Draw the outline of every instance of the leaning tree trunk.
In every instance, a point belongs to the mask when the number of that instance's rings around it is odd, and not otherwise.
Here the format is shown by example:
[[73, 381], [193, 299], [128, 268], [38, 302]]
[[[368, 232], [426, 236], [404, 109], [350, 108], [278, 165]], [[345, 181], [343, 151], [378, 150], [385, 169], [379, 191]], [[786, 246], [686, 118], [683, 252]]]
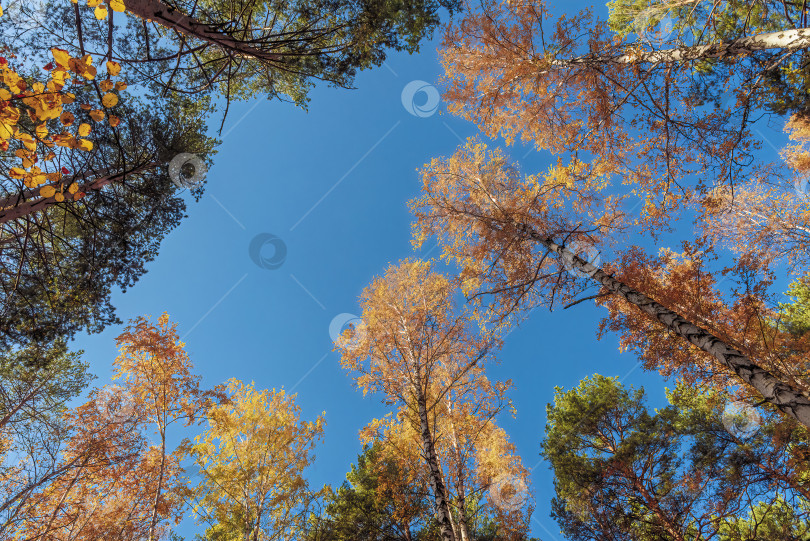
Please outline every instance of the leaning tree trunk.
[[566, 67], [578, 65], [630, 64], [656, 64], [708, 59], [719, 59], [742, 55], [750, 55], [758, 51], [777, 49], [784, 51], [794, 51], [810, 47], [810, 28], [795, 29], [759, 34], [730, 41], [649, 51], [637, 50], [607, 54], [592, 53], [569, 59], [556, 59], [551, 62], [551, 67]]
[[282, 59], [282, 55], [263, 50], [252, 46], [249, 41], [236, 38], [229, 34], [222, 32], [218, 26], [201, 22], [167, 5], [159, 0], [124, 0], [127, 11], [144, 19], [152, 21], [168, 29], [177, 31], [185, 36], [202, 40], [233, 54], [268, 61], [278, 61]]
[[[39, 195], [39, 187], [23, 191], [0, 200], [0, 224], [6, 223], [24, 216], [45, 210], [49, 207], [59, 203], [56, 199], [55, 195], [50, 197], [43, 197]], [[85, 193], [98, 191], [110, 184], [124, 180], [129, 176], [159, 167], [160, 162], [152, 162], [127, 171], [111, 174], [106, 174], [85, 182], [78, 185], [77, 193]]]
[[712, 334], [611, 276], [550, 239], [541, 235], [529, 226], [524, 224], [519, 227], [524, 234], [572, 263], [577, 269], [593, 278], [608, 290], [623, 297], [627, 301], [656, 319], [672, 332], [713, 356], [759, 392], [765, 401], [770, 403], [805, 426], [810, 428], [810, 400], [798, 390], [756, 364], [739, 350], [731, 347]]
[[449, 505], [446, 496], [445, 488], [438, 465], [438, 460], [435, 450], [433, 438], [428, 422], [428, 414], [425, 394], [421, 389], [417, 389], [416, 395], [421, 432], [421, 436], [424, 454], [430, 473], [430, 482], [434, 497], [437, 520], [439, 524], [442, 541], [456, 541], [450, 517]]

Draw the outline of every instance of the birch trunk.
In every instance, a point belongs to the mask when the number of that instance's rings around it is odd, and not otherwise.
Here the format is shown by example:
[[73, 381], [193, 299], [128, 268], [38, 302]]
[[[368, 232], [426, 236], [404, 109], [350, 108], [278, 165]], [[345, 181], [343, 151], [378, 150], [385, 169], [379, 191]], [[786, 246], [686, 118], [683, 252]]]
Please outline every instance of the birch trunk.
[[426, 398], [421, 389], [417, 389], [417, 399], [423, 449], [430, 472], [430, 482], [434, 497], [437, 519], [439, 524], [442, 541], [456, 541], [452, 526], [446, 492], [441, 476], [435, 451], [433, 439], [428, 422], [428, 416]]
[[[470, 541], [466, 503], [463, 466], [458, 444], [458, 439], [454, 423], [450, 420], [451, 437], [457, 468], [456, 474], [457, 478], [457, 489], [459, 513], [459, 518], [458, 522], [461, 541]], [[452, 420], [452, 403], [448, 398], [447, 403], [448, 410]]]
[[709, 332], [687, 320], [648, 297], [609, 275], [552, 240], [543, 236], [524, 224], [520, 226], [521, 230], [531, 238], [572, 263], [579, 270], [588, 275], [608, 290], [620, 296], [660, 322], [670, 331], [710, 354], [758, 391], [764, 399], [774, 405], [783, 412], [810, 429], [810, 400], [799, 391], [756, 364], [739, 350], [731, 347]]
[[161, 438], [161, 457], [158, 484], [153, 502], [153, 506], [152, 510], [148, 535], [149, 541], [153, 541], [155, 538], [155, 532], [157, 521], [157, 512], [159, 500], [162, 491], [162, 487], [165, 471], [166, 454], [165, 429], [161, 428], [160, 432]]
[[660, 50], [623, 52], [614, 54], [602, 54], [594, 53], [568, 59], [555, 60], [550, 64], [554, 67], [565, 67], [579, 65], [629, 64], [656, 64], [716, 58], [720, 59], [738, 55], [747, 56], [759, 51], [774, 49], [785, 51], [794, 51], [810, 47], [810, 27], [766, 33], [745, 37], [730, 41]]

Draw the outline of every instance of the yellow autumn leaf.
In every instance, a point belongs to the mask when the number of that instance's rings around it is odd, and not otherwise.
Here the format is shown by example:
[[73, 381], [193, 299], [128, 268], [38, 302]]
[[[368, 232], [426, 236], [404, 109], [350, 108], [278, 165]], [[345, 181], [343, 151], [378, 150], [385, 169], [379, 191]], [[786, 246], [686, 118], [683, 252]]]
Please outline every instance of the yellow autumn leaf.
[[102, 110], [96, 109], [94, 109], [89, 112], [89, 116], [95, 121], [100, 121], [104, 119], [105, 115], [105, 114]]
[[109, 79], [105, 79], [107, 80], [104, 80], [99, 83], [99, 87], [102, 92], [107, 92], [112, 89], [114, 85], [112, 81]]
[[67, 51], [62, 49], [56, 48], [52, 48], [51, 51], [56, 63], [65, 68], [69, 67], [69, 62], [71, 57]]
[[70, 146], [72, 141], [74, 139], [72, 135], [66, 133], [62, 133], [56, 135], [52, 137], [54, 143], [59, 146]]
[[38, 107], [40, 103], [39, 99], [35, 97], [31, 97], [27, 96], [27, 97], [22, 98], [22, 102], [29, 107], [34, 108]]
[[68, 192], [71, 194], [75, 194], [78, 190], [78, 184], [74, 182], [68, 187]]
[[124, 90], [127, 88], [127, 84], [124, 82], [123, 82], [120, 81], [115, 83], [115, 90], [119, 91]]
[[28, 134], [23, 133], [17, 135], [16, 138], [20, 140], [27, 149], [31, 150], [36, 150], [36, 142], [32, 136]]
[[78, 148], [82, 150], [89, 151], [93, 149], [93, 144], [90, 140], [82, 139], [78, 141]]
[[61, 193], [56, 193], [54, 197], [56, 202], [61, 202], [65, 200], [64, 195]]
[[75, 99], [75, 95], [71, 93], [66, 93], [61, 95], [61, 100], [63, 104], [69, 104], [73, 103]]
[[39, 125], [36, 128], [36, 134], [37, 138], [41, 139], [45, 139], [46, 138], [48, 134], [48, 130], [45, 124], [44, 123]]
[[109, 118], [109, 122], [110, 126], [115, 127], [117, 127], [120, 123], [120, 118], [114, 115], [110, 115]]
[[11, 71], [6, 71], [3, 75], [3, 80], [11, 90], [14, 94], [20, 93], [25, 90], [27, 85], [23, 79], [17, 74]]
[[92, 80], [96, 76], [97, 70], [92, 64], [92, 56], [88, 54], [80, 58], [72, 58], [69, 62], [69, 69], [75, 73], [88, 80]]
[[46, 185], [48, 186], [43, 186], [40, 190], [40, 196], [47, 198], [55, 195], [56, 191], [54, 187], [50, 185]]
[[11, 99], [12, 98], [12, 94], [6, 89], [4, 89], [0, 88], [0, 100], [7, 101]]
[[119, 73], [121, 68], [120, 64], [114, 61], [107, 61], [106, 66], [109, 76], [117, 76]]
[[60, 121], [61, 121], [63, 125], [68, 126], [70, 125], [74, 122], [75, 118], [73, 114], [67, 111], [62, 113], [60, 117]]
[[56, 108], [45, 108], [47, 109], [39, 108], [36, 109], [36, 115], [39, 120], [47, 120], [54, 119], [60, 116], [60, 113], [62, 109], [61, 106]]
[[33, 174], [29, 180], [29, 186], [34, 187], [46, 182], [47, 178], [47, 174], [40, 172]]
[[109, 4], [113, 11], [122, 12], [126, 9], [123, 1], [121, 0], [109, 0]]
[[86, 123], [82, 123], [78, 128], [77, 134], [81, 137], [85, 137], [89, 134], [91, 130], [91, 126], [90, 125]]
[[20, 112], [18, 108], [12, 107], [7, 107], [0, 109], [0, 121], [10, 125], [13, 125], [17, 123], [20, 117]]
[[63, 71], [54, 71], [52, 75], [51, 81], [48, 82], [49, 87], [56, 91], [61, 90], [64, 86], [69, 76], [67, 72]]
[[118, 102], [118, 96], [113, 93], [108, 93], [103, 96], [102, 101], [102, 105], [107, 108], [114, 107]]
[[12, 126], [4, 122], [0, 122], [0, 139], [5, 140], [10, 139], [13, 135], [14, 131]]
[[15, 167], [10, 169], [9, 174], [12, 178], [18, 178], [16, 179], [22, 178], [25, 176], [26, 172], [23, 168]]
[[106, 7], [107, 6], [99, 5], [94, 11], [94, 15], [98, 20], [102, 20], [106, 18], [108, 14]]

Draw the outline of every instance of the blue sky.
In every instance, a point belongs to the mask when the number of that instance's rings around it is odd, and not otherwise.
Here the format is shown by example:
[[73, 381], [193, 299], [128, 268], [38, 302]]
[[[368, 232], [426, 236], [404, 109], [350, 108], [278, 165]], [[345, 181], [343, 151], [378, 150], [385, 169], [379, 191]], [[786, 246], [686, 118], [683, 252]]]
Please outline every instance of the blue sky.
[[[121, 320], [167, 311], [177, 323], [195, 366], [208, 386], [233, 378], [255, 382], [258, 387], [295, 390], [305, 418], [312, 419], [325, 410], [327, 423], [324, 443], [316, 449], [317, 461], [308, 474], [313, 485], [340, 484], [360, 449], [357, 432], [369, 421], [388, 412], [377, 397], [363, 397], [340, 367], [338, 354], [331, 351], [330, 323], [342, 314], [358, 314], [357, 297], [370, 280], [392, 262], [411, 256], [439, 256], [432, 242], [415, 255], [410, 244], [411, 217], [405, 203], [419, 192], [418, 168], [433, 157], [452, 154], [461, 139], [476, 133], [474, 126], [446, 113], [442, 102], [435, 113], [421, 118], [408, 112], [402, 102], [402, 90], [415, 79], [436, 85], [441, 72], [434, 42], [424, 43], [420, 55], [394, 54], [383, 67], [358, 75], [355, 90], [315, 88], [308, 113], [289, 104], [259, 99], [232, 105], [203, 198], [197, 203], [188, 197], [188, 218], [166, 238], [147, 275], [127, 293], [113, 296]], [[537, 455], [545, 423], [545, 405], [552, 400], [555, 385], [571, 388], [583, 377], [595, 372], [624, 378], [624, 383], [647, 386], [652, 405], [662, 404], [664, 383], [657, 375], [643, 372], [631, 354], [619, 354], [615, 335], [597, 342], [595, 329], [603, 313], [588, 303], [563, 311], [537, 311], [507, 338], [500, 363], [489, 370], [492, 379], [512, 379], [517, 418], [502, 415], [498, 422], [507, 430], [528, 468], [533, 468], [531, 488], [537, 505], [531, 533], [547, 541], [563, 539], [555, 522], [548, 515], [553, 490], [551, 473]], [[108, 383], [120, 325], [98, 335], [78, 337], [73, 347], [84, 349], [99, 384]], [[252, 239], [261, 234], [276, 235], [286, 246], [286, 257], [277, 269], [266, 269], [256, 265], [247, 252]], [[510, 151], [527, 172], [543, 171], [549, 164], [548, 156], [518, 146]], [[178, 533], [191, 537], [202, 530], [186, 522]], [[425, 101], [425, 93], [415, 96], [417, 107]]]

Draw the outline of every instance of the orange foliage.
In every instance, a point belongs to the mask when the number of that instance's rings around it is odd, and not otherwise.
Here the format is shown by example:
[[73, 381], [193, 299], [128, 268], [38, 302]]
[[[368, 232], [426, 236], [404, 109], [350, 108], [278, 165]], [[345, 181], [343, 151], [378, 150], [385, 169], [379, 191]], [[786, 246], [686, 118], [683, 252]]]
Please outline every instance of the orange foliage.
[[[610, 267], [615, 277], [642, 291], [742, 352], [778, 378], [810, 396], [810, 364], [806, 361], [810, 348], [810, 336], [797, 336], [778, 324], [779, 315], [773, 308], [775, 303], [769, 292], [773, 277], [767, 272], [758, 271], [755, 261], [744, 257], [734, 266], [719, 273], [710, 272], [709, 266], [716, 257], [711, 249], [703, 245], [685, 245], [681, 255], [664, 249], [658, 257], [647, 257], [639, 247], [628, 250], [617, 264]], [[724, 393], [734, 391], [741, 398], [757, 398], [749, 387], [740, 385], [739, 379], [711, 355], [672, 335], [658, 322], [630, 306], [621, 297], [613, 295], [599, 301], [609, 312], [601, 325], [600, 332], [608, 330], [620, 333], [620, 349], [631, 350], [639, 356], [647, 369], [659, 370], [665, 376], [676, 376], [691, 384], [708, 384]], [[721, 293], [719, 283], [728, 278], [733, 279], [730, 295]]]
[[[505, 2], [486, 0], [466, 10], [463, 17], [449, 25], [440, 51], [446, 89], [444, 96], [450, 111], [476, 123], [489, 137], [503, 136], [509, 145], [518, 139], [558, 155], [569, 154], [584, 160], [594, 156], [625, 185], [631, 185], [644, 202], [639, 222], [650, 231], [669, 226], [669, 217], [714, 179], [730, 184], [737, 182], [747, 166], [744, 159], [756, 148], [746, 128], [747, 113], [758, 97], [748, 92], [744, 105], [708, 110], [699, 103], [691, 88], [694, 74], [692, 62], [612, 62], [604, 59], [625, 55], [630, 58], [650, 49], [650, 44], [626, 42], [608, 32], [603, 24], [594, 22], [587, 11], [572, 17], [562, 15], [549, 30], [548, 17], [544, 2]], [[750, 68], [734, 59], [723, 60], [733, 66], [727, 79], [714, 82], [719, 86], [732, 86], [732, 78], [744, 79]]]
[[[19, 539], [37, 538], [70, 541], [107, 539], [126, 540], [158, 539], [166, 534], [169, 524], [179, 522], [185, 507], [186, 488], [180, 463], [190, 446], [185, 439], [176, 449], [169, 451], [166, 441], [167, 428], [176, 422], [195, 423], [210, 404], [222, 398], [220, 387], [210, 391], [199, 390], [199, 376], [192, 374], [192, 365], [177, 336], [176, 328], [164, 313], [155, 325], [144, 317], [137, 318], [117, 339], [120, 353], [115, 362], [115, 379], [121, 379], [124, 385], [93, 391], [88, 402], [66, 413], [65, 425], [69, 431], [60, 435], [58, 457], [38, 490], [20, 500], [21, 514], [15, 528]], [[158, 439], [147, 442], [145, 433], [151, 425]]]

